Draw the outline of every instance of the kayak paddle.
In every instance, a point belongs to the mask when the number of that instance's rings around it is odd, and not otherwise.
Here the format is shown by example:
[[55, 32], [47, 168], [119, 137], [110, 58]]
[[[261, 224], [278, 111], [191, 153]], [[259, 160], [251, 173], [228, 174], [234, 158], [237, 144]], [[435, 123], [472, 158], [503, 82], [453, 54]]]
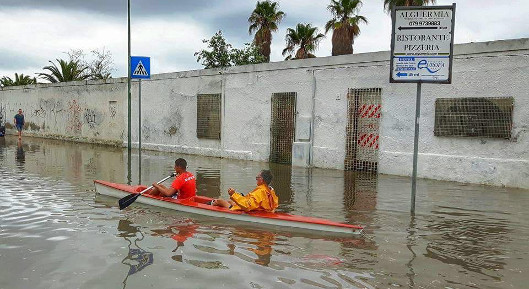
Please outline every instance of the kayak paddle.
[[[151, 186], [138, 193], [134, 193], [120, 199], [118, 203], [119, 203], [119, 207], [121, 211], [133, 203], [139, 196], [153, 188], [153, 186]], [[175, 176], [176, 174], [177, 173], [172, 173], [172, 174], [166, 177], [158, 182], [156, 183], [158, 184], [162, 183], [168, 179]]]

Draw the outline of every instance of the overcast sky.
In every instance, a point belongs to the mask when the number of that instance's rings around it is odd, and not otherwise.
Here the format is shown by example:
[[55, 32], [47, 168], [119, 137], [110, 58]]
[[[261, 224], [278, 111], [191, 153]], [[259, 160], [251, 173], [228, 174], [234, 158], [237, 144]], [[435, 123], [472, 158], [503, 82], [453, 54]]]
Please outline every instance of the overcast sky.
[[[68, 59], [67, 52], [73, 49], [82, 49], [86, 52], [103, 47], [111, 52], [114, 63], [113, 77], [127, 76], [127, 0], [1, 0], [0, 13], [2, 28], [0, 39], [0, 76], [14, 77], [15, 72], [33, 76], [51, 61], [59, 58]], [[193, 53], [206, 47], [201, 40], [210, 38], [217, 30], [222, 30], [228, 42], [239, 48], [253, 39], [248, 33], [248, 18], [257, 1], [248, 0], [131, 0], [132, 55], [151, 56], [151, 74], [198, 69], [202, 68]], [[456, 2], [455, 43], [465, 43], [529, 37], [529, 0], [498, 1], [494, 0], [462, 0]], [[280, 8], [286, 15], [277, 32], [273, 34], [271, 62], [284, 60], [281, 52], [285, 45], [285, 30], [299, 23], [310, 23], [323, 33], [325, 24], [332, 16], [326, 8], [330, 1], [324, 0], [278, 0]], [[362, 34], [355, 40], [354, 51], [359, 53], [390, 50], [391, 20], [383, 9], [383, 0], [365, 0], [359, 14], [367, 17], [369, 24], [360, 26]], [[317, 57], [331, 56], [331, 31], [315, 53]], [[437, 0], [437, 5], [451, 5], [454, 1]]]

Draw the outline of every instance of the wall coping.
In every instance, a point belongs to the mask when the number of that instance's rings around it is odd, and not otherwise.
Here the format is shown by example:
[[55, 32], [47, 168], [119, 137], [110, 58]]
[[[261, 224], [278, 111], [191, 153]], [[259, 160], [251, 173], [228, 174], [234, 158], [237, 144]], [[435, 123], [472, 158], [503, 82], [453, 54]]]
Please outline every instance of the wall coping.
[[[306, 69], [334, 66], [382, 62], [389, 62], [390, 51], [380, 51], [376, 52], [371, 52], [337, 56], [330, 56], [299, 60], [294, 60], [257, 64], [246, 65], [224, 68], [204, 69], [155, 74], [151, 75], [151, 79], [145, 79], [144, 81], [210, 76], [259, 72], [283, 70], [308, 68]], [[454, 56], [461, 56], [512, 51], [529, 50], [529, 38], [499, 40], [483, 42], [475, 42], [459, 44], [454, 45]], [[127, 77], [120, 77], [103, 80], [91, 80], [67, 82], [55, 83], [41, 83], [23, 86], [13, 86], [0, 88], [0, 91], [7, 90], [19, 90], [41, 88], [78, 86], [127, 83]]]

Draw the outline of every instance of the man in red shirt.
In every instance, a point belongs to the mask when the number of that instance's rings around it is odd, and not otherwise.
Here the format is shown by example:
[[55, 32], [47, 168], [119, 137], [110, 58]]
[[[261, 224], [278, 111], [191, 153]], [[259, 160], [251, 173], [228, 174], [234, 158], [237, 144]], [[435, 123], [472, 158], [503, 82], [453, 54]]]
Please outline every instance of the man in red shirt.
[[176, 197], [179, 199], [183, 199], [192, 197], [196, 195], [196, 183], [195, 176], [191, 173], [186, 171], [187, 163], [185, 159], [180, 158], [175, 161], [174, 168], [177, 176], [169, 188], [161, 184], [153, 183], [154, 189], [148, 193], [154, 196]]

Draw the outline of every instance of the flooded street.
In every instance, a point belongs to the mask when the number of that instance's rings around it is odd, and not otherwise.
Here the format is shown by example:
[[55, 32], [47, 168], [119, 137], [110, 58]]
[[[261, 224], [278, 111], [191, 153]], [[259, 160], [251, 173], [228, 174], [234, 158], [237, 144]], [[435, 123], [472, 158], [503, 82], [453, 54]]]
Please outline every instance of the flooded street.
[[168, 176], [177, 157], [187, 158], [189, 172], [196, 174], [198, 195], [228, 198], [227, 190], [230, 186], [244, 193], [255, 188], [255, 176], [261, 169], [270, 169], [275, 177], [272, 183], [280, 199], [279, 211], [365, 226], [365, 236], [349, 237], [302, 232], [283, 228], [273, 229], [185, 214], [135, 203], [125, 210], [119, 211], [116, 199], [95, 195], [93, 179], [127, 183], [127, 149], [25, 137], [21, 143], [13, 136], [0, 137], [0, 289], [45, 288], [434, 288], [527, 288], [529, 223], [529, 191], [419, 179], [415, 217], [410, 216], [410, 178], [380, 175], [377, 179], [370, 175], [333, 170], [297, 168], [283, 165], [157, 152], [143, 151], [140, 175], [137, 151], [133, 153], [132, 183], [150, 184]]

